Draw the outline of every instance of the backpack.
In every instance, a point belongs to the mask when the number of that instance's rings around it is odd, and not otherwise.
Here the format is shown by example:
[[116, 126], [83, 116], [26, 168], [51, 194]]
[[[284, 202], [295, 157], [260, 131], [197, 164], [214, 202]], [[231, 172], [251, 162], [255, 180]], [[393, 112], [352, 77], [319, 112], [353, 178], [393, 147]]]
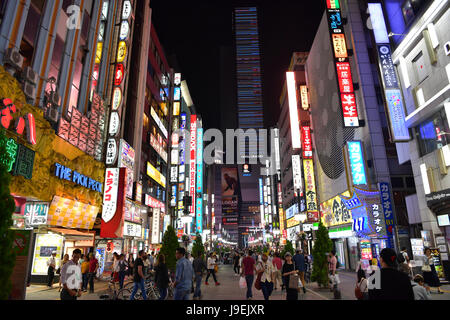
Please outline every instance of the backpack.
[[404, 256], [402, 252], [401, 252], [397, 254], [397, 261], [400, 263], [404, 263], [406, 261]]

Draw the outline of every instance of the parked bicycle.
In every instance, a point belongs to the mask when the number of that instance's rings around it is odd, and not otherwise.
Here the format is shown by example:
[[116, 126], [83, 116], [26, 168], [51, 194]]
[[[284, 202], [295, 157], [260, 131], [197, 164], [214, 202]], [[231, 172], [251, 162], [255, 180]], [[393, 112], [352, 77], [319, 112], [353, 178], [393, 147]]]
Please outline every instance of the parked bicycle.
[[106, 294], [101, 295], [100, 298], [102, 300], [129, 300], [131, 295], [131, 290], [125, 287], [121, 289], [118, 288], [116, 282], [110, 281], [108, 285], [108, 289]]

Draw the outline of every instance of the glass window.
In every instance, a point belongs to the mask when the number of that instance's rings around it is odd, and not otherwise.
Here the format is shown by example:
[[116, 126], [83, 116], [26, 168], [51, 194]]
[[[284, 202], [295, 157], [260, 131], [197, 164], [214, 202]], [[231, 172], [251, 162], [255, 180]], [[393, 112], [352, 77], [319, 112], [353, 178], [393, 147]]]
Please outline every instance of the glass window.
[[[57, 80], [59, 75], [59, 70], [61, 65], [64, 48], [64, 43], [63, 39], [59, 36], [57, 35], [56, 37], [54, 46], [52, 59], [50, 68], [48, 78], [53, 77]], [[51, 85], [47, 84], [46, 92], [50, 92], [51, 90], [50, 86]]]
[[448, 144], [448, 142], [450, 131], [448, 127], [448, 124], [444, 110], [437, 113], [431, 118], [425, 121], [415, 128], [415, 132], [419, 146], [421, 157], [436, 150]]

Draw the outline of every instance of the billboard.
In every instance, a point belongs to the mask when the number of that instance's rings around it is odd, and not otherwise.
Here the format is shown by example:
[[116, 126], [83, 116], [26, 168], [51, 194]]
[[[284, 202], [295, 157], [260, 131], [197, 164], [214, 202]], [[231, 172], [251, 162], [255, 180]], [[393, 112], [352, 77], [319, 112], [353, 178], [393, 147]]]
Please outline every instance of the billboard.
[[306, 204], [308, 216], [308, 222], [318, 222], [318, 217], [317, 198], [315, 181], [314, 170], [313, 160], [309, 159], [303, 160], [305, 180], [305, 188]]
[[231, 196], [238, 196], [240, 191], [239, 187], [238, 176], [238, 172], [237, 168], [222, 168], [221, 171], [221, 177], [222, 197]]

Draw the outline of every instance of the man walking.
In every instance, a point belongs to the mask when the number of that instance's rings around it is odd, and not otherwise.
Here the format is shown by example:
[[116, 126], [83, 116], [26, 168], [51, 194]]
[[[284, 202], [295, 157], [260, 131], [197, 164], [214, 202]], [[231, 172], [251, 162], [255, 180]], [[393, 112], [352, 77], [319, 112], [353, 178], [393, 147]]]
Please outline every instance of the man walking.
[[133, 291], [130, 297], [130, 300], [134, 300], [135, 294], [136, 294], [138, 289], [140, 288], [142, 295], [143, 299], [147, 301], [144, 278], [144, 263], [143, 259], [145, 255], [145, 254], [144, 250], [140, 250], [138, 254], [139, 254], [139, 256], [136, 260], [134, 264], [134, 286]]
[[93, 253], [91, 252], [89, 256], [89, 291], [90, 293], [94, 293], [94, 280], [96, 276], [97, 271], [99, 267], [98, 261], [95, 257]]
[[278, 252], [277, 251], [274, 255], [274, 258], [272, 259], [272, 263], [274, 267], [274, 290], [277, 290], [277, 285], [281, 285], [282, 286], [281, 272], [282, 266], [282, 261], [280, 257]]
[[303, 292], [306, 293], [305, 282], [304, 276], [305, 274], [305, 258], [303, 254], [301, 249], [297, 249], [296, 252], [296, 253], [293, 258], [295, 264], [296, 270], [300, 271], [299, 272], [299, 276], [303, 285]]
[[185, 248], [181, 248], [176, 249], [176, 259], [178, 260], [176, 266], [176, 280], [174, 284], [174, 300], [189, 300], [189, 295], [191, 291], [192, 287], [192, 283], [193, 273], [192, 264], [185, 258], [186, 252]]
[[239, 275], [240, 273], [239, 267], [240, 255], [238, 252], [235, 252], [233, 259], [234, 263], [234, 271], [236, 275]]
[[52, 251], [52, 255], [51, 256], [47, 261], [48, 270], [47, 285], [50, 288], [52, 288], [53, 284], [54, 277], [56, 265], [56, 251]]
[[193, 267], [195, 275], [195, 279], [196, 285], [194, 293], [193, 299], [196, 300], [201, 298], [201, 286], [203, 271], [207, 269], [207, 267], [205, 261], [201, 252], [198, 252], [196, 257], [193, 262]]
[[400, 259], [399, 260], [399, 270], [405, 273], [409, 276], [411, 273], [411, 271], [409, 265], [410, 260], [408, 255], [406, 247], [403, 247], [399, 255]]
[[247, 286], [247, 295], [246, 293], [247, 300], [252, 300], [253, 297], [252, 292], [252, 287], [254, 278], [255, 266], [256, 261], [254, 260], [252, 256], [253, 253], [250, 249], [248, 252], [248, 256], [243, 259], [242, 262], [242, 267], [241, 265], [242, 272], [241, 276], [245, 277]]
[[60, 300], [77, 300], [81, 295], [82, 278], [81, 267], [78, 263], [81, 256], [81, 249], [75, 249], [72, 254], [72, 259], [65, 263], [61, 270], [61, 283], [63, 288], [60, 294]]

